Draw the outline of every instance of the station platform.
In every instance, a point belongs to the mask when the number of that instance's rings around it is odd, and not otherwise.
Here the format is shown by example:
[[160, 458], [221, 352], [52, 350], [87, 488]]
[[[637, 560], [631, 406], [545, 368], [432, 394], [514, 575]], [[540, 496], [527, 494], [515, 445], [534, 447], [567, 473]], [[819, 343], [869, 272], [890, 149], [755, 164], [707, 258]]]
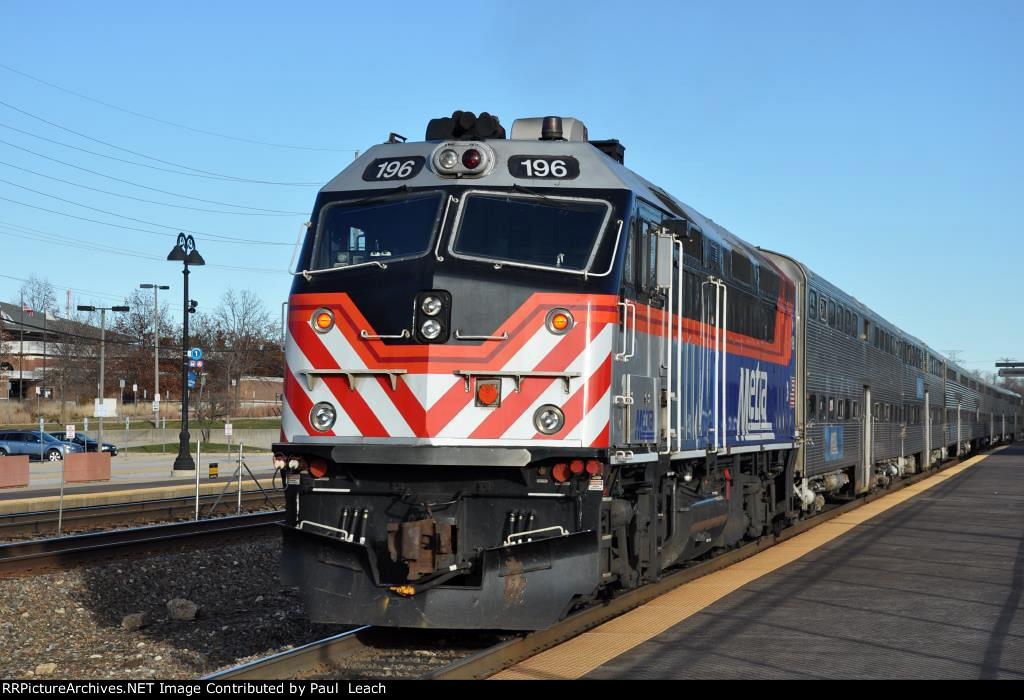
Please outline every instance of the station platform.
[[[174, 454], [151, 455], [119, 455], [111, 459], [111, 477], [110, 481], [64, 484], [64, 508], [84, 507], [189, 496], [195, 493], [196, 472], [191, 470], [177, 471], [173, 469]], [[59, 502], [61, 463], [35, 462], [30, 464], [30, 484], [26, 487], [0, 489], [0, 515], [56, 509]], [[202, 454], [199, 470], [201, 494], [219, 493], [231, 481], [237, 466], [236, 460], [223, 454]], [[253, 475], [266, 490], [271, 488], [275, 470], [270, 453], [253, 453], [245, 456], [245, 461]], [[208, 464], [215, 461], [219, 466], [219, 476], [214, 479], [208, 478]], [[243, 469], [243, 491], [258, 488]]]
[[781, 679], [1024, 678], [1024, 446], [1018, 444], [983, 454], [836, 518], [721, 571], [693, 581], [611, 621], [495, 676], [506, 679]]

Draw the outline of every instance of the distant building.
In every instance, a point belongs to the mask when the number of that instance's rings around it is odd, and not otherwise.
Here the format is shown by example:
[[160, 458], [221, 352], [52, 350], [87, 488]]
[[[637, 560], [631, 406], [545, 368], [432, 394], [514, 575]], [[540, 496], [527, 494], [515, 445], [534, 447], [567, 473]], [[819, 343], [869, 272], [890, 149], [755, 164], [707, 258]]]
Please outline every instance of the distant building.
[[79, 358], [88, 347], [99, 342], [100, 328], [91, 325], [60, 318], [51, 312], [37, 311], [0, 301], [0, 399], [34, 399], [37, 386], [42, 397], [59, 398], [56, 386], [61, 372], [67, 363], [69, 355]]
[[282, 399], [284, 382], [283, 377], [241, 376], [238, 391], [238, 408], [253, 408], [280, 405]]

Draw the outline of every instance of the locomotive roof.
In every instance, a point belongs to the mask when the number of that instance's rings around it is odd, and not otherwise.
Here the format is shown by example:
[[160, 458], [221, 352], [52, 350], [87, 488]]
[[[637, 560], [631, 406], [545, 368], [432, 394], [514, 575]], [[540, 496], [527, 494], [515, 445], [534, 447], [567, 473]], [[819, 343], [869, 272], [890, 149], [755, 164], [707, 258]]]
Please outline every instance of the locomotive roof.
[[[771, 264], [756, 248], [607, 155], [587, 141], [498, 140], [483, 142], [496, 153], [496, 166], [486, 176], [461, 179], [439, 176], [429, 166], [431, 155], [444, 141], [390, 143], [375, 145], [361, 155], [321, 189], [321, 193], [346, 192], [357, 190], [392, 189], [399, 183], [414, 188], [458, 185], [471, 189], [475, 187], [511, 187], [515, 185], [537, 187], [554, 187], [590, 189], [615, 189], [630, 190], [637, 196], [687, 218], [699, 227], [705, 236], [731, 249], [736, 247], [763, 266]], [[504, 164], [508, 158], [518, 155], [545, 156], [572, 156], [580, 163], [579, 177], [569, 180], [525, 180], [513, 177]], [[366, 181], [362, 173], [378, 158], [397, 158], [421, 155], [429, 164], [413, 177], [398, 183], [394, 181]]]

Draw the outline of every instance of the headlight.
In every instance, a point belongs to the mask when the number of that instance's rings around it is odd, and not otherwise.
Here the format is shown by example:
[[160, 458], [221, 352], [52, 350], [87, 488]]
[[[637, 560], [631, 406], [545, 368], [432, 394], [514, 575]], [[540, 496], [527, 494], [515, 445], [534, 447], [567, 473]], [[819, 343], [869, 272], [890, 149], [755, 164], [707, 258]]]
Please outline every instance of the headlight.
[[534, 423], [539, 432], [547, 435], [551, 435], [560, 431], [564, 425], [565, 419], [563, 412], [557, 407], [553, 405], [545, 405], [538, 408], [534, 415]]
[[456, 167], [459, 161], [459, 156], [453, 149], [446, 149], [439, 154], [437, 163], [444, 169], [450, 170]]
[[423, 313], [429, 316], [436, 316], [442, 310], [443, 304], [441, 300], [437, 297], [432, 295], [424, 297], [421, 303], [421, 309]]
[[313, 427], [320, 432], [327, 432], [332, 428], [336, 420], [336, 412], [334, 407], [330, 403], [322, 402], [315, 405], [312, 410], [310, 416], [310, 420]]
[[442, 328], [439, 321], [432, 319], [427, 319], [422, 325], [420, 331], [422, 336], [429, 340], [435, 339], [440, 335]]

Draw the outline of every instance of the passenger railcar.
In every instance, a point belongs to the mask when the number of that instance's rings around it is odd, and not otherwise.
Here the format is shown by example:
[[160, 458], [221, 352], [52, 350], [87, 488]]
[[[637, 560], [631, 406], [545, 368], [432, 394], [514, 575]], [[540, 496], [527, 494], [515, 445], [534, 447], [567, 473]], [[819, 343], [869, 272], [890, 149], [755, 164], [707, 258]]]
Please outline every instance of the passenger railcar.
[[[534, 629], [553, 624], [575, 606], [658, 577], [670, 566], [778, 528], [820, 507], [829, 493], [860, 493], [954, 453], [1014, 437], [1020, 398], [973, 380], [790, 257], [756, 249], [625, 167], [618, 141], [590, 141], [581, 121], [554, 117], [515, 121], [509, 138], [493, 116], [460, 113], [430, 123], [423, 143], [388, 142], [366, 152], [320, 191], [302, 246], [287, 311], [284, 423], [275, 461], [289, 474], [282, 574], [299, 587], [313, 621], [378, 625]], [[948, 411], [958, 407], [955, 435]]]

